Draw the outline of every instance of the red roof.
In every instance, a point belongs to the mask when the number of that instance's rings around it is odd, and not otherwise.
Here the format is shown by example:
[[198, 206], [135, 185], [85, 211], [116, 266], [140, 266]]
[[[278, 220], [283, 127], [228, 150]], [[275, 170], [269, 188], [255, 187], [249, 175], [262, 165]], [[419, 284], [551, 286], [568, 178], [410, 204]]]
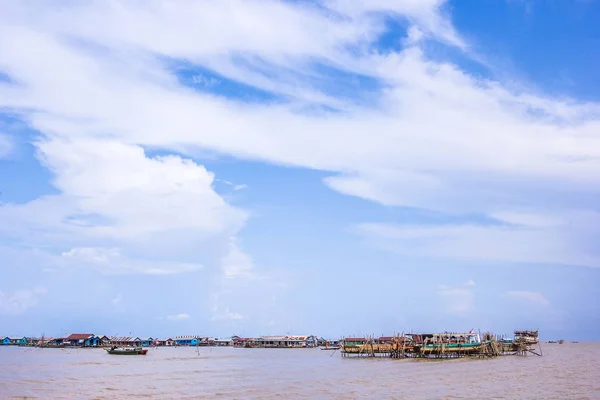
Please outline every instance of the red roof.
[[69, 341], [72, 340], [80, 340], [87, 339], [92, 336], [94, 335], [92, 334], [71, 334], [65, 339]]
[[360, 341], [366, 341], [366, 338], [345, 338], [342, 340], [347, 341], [355, 342]]

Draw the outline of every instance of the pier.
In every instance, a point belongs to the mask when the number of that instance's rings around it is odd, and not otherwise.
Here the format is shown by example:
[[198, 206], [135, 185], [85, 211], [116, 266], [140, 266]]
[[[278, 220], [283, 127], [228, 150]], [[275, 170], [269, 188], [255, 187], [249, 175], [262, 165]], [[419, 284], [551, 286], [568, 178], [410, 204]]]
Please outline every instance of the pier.
[[522, 355], [533, 354], [538, 356], [542, 355], [537, 331], [515, 331], [513, 339], [502, 338], [489, 333], [481, 334], [472, 332], [461, 333], [410, 334], [376, 338], [372, 337], [354, 338], [346, 338], [340, 341], [342, 357], [364, 357], [368, 358], [385, 357], [397, 359], [410, 358], [430, 358], [439, 359], [468, 357], [481, 358], [488, 358], [511, 355]]

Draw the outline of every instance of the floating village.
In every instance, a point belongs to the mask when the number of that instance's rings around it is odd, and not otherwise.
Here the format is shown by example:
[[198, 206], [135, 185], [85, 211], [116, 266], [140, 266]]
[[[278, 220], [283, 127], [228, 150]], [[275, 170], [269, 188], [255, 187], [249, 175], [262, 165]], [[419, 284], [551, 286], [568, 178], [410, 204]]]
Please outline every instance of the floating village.
[[[467, 333], [411, 333], [377, 337], [347, 337], [337, 340], [330, 340], [311, 335], [264, 336], [255, 338], [248, 338], [236, 336], [225, 338], [206, 337], [193, 335], [157, 338], [149, 337], [129, 337], [98, 335], [86, 333], [76, 333], [63, 337], [0, 337], [0, 346], [18, 346], [48, 348], [103, 348], [110, 354], [146, 355], [149, 348], [189, 346], [198, 347], [206, 346], [266, 349], [266, 348], [299, 349], [317, 348], [340, 353], [342, 357], [384, 357], [397, 359], [410, 358], [428, 358], [441, 359], [466, 357], [485, 358], [512, 355], [543, 355], [537, 331], [515, 331], [512, 337], [496, 335], [488, 332], [482, 333], [471, 331]], [[547, 342], [562, 344], [563, 340]]]

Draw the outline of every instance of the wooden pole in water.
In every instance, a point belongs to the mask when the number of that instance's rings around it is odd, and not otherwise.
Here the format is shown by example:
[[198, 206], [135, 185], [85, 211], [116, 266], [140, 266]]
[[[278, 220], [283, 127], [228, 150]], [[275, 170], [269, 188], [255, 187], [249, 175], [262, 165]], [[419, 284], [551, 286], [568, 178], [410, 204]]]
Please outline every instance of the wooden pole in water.
[[401, 336], [402, 344], [402, 356], [404, 359], [405, 355], [405, 342], [404, 331], [402, 331], [402, 338]]

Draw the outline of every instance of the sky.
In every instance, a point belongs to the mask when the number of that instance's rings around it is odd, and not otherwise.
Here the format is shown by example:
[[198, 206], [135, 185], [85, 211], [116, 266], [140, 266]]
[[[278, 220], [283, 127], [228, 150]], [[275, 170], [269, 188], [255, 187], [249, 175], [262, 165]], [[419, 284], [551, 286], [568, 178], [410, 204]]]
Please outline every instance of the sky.
[[600, 48], [600, 2], [591, 0], [537, 2], [532, 0], [452, 1], [436, 0], [238, 0], [132, 1], [10, 0], [0, 3], [0, 335], [60, 335], [76, 332], [136, 336], [313, 334], [330, 338], [410, 332], [488, 330], [509, 336], [516, 329], [539, 329], [542, 339], [600, 340]]

